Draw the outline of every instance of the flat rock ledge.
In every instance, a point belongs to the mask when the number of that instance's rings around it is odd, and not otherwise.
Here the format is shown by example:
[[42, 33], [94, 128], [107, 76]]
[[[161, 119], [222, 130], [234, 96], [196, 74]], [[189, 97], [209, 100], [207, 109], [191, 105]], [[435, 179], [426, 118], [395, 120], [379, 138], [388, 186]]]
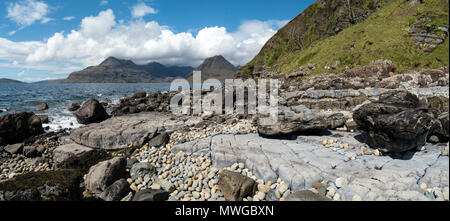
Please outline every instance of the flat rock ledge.
[[95, 123], [76, 129], [71, 132], [70, 139], [76, 143], [88, 147], [109, 150], [116, 150], [125, 148], [136, 142], [144, 143], [148, 141], [159, 133], [172, 131], [181, 126], [192, 126], [200, 122], [200, 118], [184, 116], [176, 116], [171, 114], [155, 112], [151, 112], [149, 113], [142, 113], [117, 117], [111, 118], [100, 123]]
[[[378, 154], [367, 155], [364, 150], [367, 146], [360, 142], [361, 138], [358, 134], [345, 132], [334, 131], [328, 136], [301, 136], [294, 140], [279, 140], [263, 138], [256, 134], [238, 135], [217, 135], [173, 146], [171, 150], [175, 153], [181, 151], [196, 154], [205, 154], [210, 156], [215, 167], [220, 168], [229, 167], [236, 163], [244, 163], [251, 172], [266, 182], [282, 178], [293, 192], [310, 189], [314, 182], [333, 181], [340, 179], [349, 180], [346, 185], [339, 184], [336, 192], [340, 194], [343, 200], [351, 200], [357, 196], [366, 201], [384, 200], [431, 200], [425, 196], [424, 184], [429, 188], [444, 188], [449, 186], [449, 158], [441, 154], [443, 150], [449, 144], [434, 145], [428, 144], [420, 151], [412, 151], [401, 154], [381, 156], [377, 150], [373, 150]], [[327, 142], [330, 138], [333, 142]]]

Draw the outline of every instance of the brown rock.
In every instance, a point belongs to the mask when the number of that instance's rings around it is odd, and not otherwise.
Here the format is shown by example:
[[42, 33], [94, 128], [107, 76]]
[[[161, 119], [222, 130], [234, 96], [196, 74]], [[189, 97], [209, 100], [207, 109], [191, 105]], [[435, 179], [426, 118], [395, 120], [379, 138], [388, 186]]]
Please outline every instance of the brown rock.
[[245, 197], [254, 195], [257, 187], [256, 182], [252, 179], [237, 173], [225, 170], [220, 174], [219, 183], [218, 181], [219, 188], [222, 192], [228, 201], [242, 201]]

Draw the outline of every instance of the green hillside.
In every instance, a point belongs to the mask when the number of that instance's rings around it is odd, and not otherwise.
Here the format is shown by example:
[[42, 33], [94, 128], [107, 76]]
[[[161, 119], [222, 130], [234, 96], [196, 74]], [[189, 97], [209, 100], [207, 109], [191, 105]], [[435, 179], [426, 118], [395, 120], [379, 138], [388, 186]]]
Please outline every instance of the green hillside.
[[[341, 9], [350, 8], [344, 4], [331, 9], [345, 12], [340, 14], [335, 11], [323, 21], [328, 24], [313, 23], [325, 14], [335, 2], [346, 2], [344, 1], [317, 1], [282, 29], [268, 41], [259, 54], [249, 63], [239, 70], [238, 76], [249, 77], [262, 70], [285, 73], [290, 73], [301, 67], [305, 67], [309, 64], [314, 64], [316, 68], [310, 72], [316, 74], [330, 72], [325, 66], [332, 66], [335, 62], [340, 61], [335, 71], [341, 71], [347, 67], [352, 68], [366, 65], [375, 60], [382, 59], [392, 60], [399, 73], [410, 69], [433, 68], [449, 65], [449, 49], [448, 30], [449, 8], [447, 0], [424, 0], [415, 6], [409, 1], [405, 0], [389, 1], [350, 1], [352, 10], [346, 11]], [[335, 16], [354, 18], [354, 8], [359, 8], [362, 13], [371, 14], [361, 22], [357, 21], [335, 34], [322, 30], [321, 37], [317, 37], [316, 27], [327, 27], [329, 31], [336, 27], [336, 22], [332, 22]], [[432, 36], [431, 40], [426, 38], [421, 41], [416, 38], [423, 35]], [[308, 26], [308, 32], [298, 32], [298, 30]]]

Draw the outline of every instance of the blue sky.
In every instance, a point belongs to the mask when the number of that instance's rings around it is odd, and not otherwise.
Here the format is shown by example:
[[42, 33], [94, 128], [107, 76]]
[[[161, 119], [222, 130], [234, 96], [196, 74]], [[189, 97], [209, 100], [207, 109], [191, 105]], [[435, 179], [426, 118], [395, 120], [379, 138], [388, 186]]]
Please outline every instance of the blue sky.
[[168, 65], [197, 65], [206, 57], [222, 54], [236, 65], [243, 65], [256, 55], [265, 42], [280, 28], [315, 1], [309, 0], [304, 1], [292, 0], [267, 1], [263, 0], [192, 0], [188, 1], [176, 0], [134, 0], [130, 1], [108, 0], [79, 0], [75, 1], [57, 0], [7, 0], [0, 3], [0, 78], [4, 77], [26, 81], [34, 81], [67, 77], [71, 72], [82, 69], [90, 65], [96, 65], [108, 56], [114, 56], [125, 59], [130, 59], [138, 63], [144, 63], [155, 61]]

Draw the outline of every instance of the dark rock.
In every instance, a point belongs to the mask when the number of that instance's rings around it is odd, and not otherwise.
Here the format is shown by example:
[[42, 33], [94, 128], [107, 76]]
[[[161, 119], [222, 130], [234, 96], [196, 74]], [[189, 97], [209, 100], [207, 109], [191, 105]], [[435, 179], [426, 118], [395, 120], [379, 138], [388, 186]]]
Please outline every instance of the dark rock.
[[137, 163], [133, 165], [130, 171], [130, 175], [132, 179], [136, 179], [139, 177], [143, 177], [147, 174], [152, 175], [156, 173], [156, 168], [149, 163]]
[[49, 108], [47, 103], [43, 103], [41, 104], [36, 107], [37, 112], [38, 111], [41, 111], [49, 109]]
[[36, 157], [38, 154], [38, 153], [35, 147], [31, 146], [25, 146], [23, 149], [23, 154], [25, 157], [32, 158]]
[[143, 98], [147, 96], [147, 93], [145, 92], [138, 92], [136, 93], [131, 97], [135, 99], [142, 98]]
[[280, 136], [284, 135], [295, 134], [319, 130], [334, 129], [344, 126], [347, 119], [342, 113], [330, 111], [314, 110], [308, 108], [302, 105], [298, 106], [292, 107], [281, 107], [276, 124], [268, 125], [262, 125], [258, 121], [258, 131], [261, 135], [270, 136]]
[[257, 188], [256, 182], [252, 179], [248, 177], [241, 175], [241, 174], [225, 170], [220, 176], [218, 184], [220, 189], [224, 196], [228, 201], [242, 201], [245, 197], [249, 196], [253, 196]]
[[29, 112], [21, 112], [23, 113], [18, 113], [6, 115], [0, 117], [0, 145], [5, 145], [10, 144], [19, 143], [30, 137], [44, 133], [44, 129], [42, 128], [42, 124], [40, 118], [33, 113]]
[[46, 124], [48, 124], [50, 121], [49, 117], [47, 116], [49, 115], [36, 115], [40, 118], [41, 122], [41, 123]]
[[78, 110], [81, 106], [79, 102], [74, 102], [76, 103], [72, 103], [68, 109], [68, 110], [73, 112]]
[[150, 140], [148, 144], [149, 147], [160, 147], [165, 145], [169, 142], [170, 138], [168, 134], [166, 133], [161, 133]]
[[20, 144], [7, 145], [9, 146], [4, 147], [4, 150], [9, 153], [12, 154], [18, 154], [22, 152], [24, 144], [22, 143], [18, 143]]
[[89, 173], [86, 176], [85, 183], [86, 189], [95, 194], [99, 195], [106, 190], [106, 188], [112, 184], [116, 181], [126, 176], [126, 158], [113, 158], [113, 159], [101, 162], [93, 166], [89, 169]]
[[83, 173], [77, 170], [56, 170], [58, 171], [38, 172], [33, 172], [23, 175], [18, 176], [12, 179], [0, 183], [0, 196], [3, 191], [4, 200], [9, 201], [76, 201], [81, 200], [82, 192], [80, 185], [82, 179]]
[[113, 183], [112, 185], [108, 186], [100, 196], [100, 198], [106, 201], [118, 201], [120, 200], [128, 194], [130, 190], [130, 186], [126, 179], [120, 179]]
[[353, 117], [355, 121], [361, 129], [366, 140], [372, 147], [377, 148], [384, 152], [392, 152], [394, 153], [403, 152], [421, 147], [426, 143], [426, 140], [435, 122], [434, 117], [430, 109], [425, 108], [421, 108], [419, 100], [416, 96], [406, 91], [393, 91], [380, 96], [379, 101], [365, 105], [355, 111]]
[[136, 195], [134, 196], [132, 201], [166, 201], [169, 197], [169, 193], [165, 191], [161, 190], [153, 190], [145, 189], [147, 190], [142, 190], [136, 193]]
[[138, 158], [134, 158], [135, 157], [131, 158], [127, 158], [127, 162], [126, 169], [130, 169], [132, 168], [134, 164], [138, 163], [140, 162], [136, 159]]
[[320, 195], [308, 190], [302, 190], [304, 191], [299, 191], [289, 195], [286, 197], [286, 201], [332, 201], [328, 198]]
[[84, 103], [81, 108], [76, 111], [75, 114], [77, 121], [81, 124], [99, 123], [109, 118], [109, 116], [104, 108], [97, 100], [93, 99]]

